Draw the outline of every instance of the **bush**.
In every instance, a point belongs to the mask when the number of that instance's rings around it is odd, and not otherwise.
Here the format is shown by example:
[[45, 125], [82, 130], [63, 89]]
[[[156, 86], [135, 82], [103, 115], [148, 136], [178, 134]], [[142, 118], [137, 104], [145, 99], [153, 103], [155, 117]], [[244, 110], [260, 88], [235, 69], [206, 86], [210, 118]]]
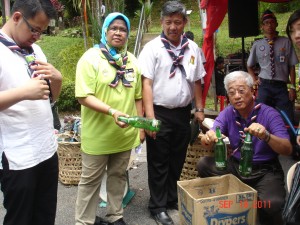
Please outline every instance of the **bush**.
[[79, 111], [80, 109], [80, 105], [75, 97], [75, 82], [73, 81], [67, 80], [69, 81], [64, 81], [62, 87], [62, 91], [60, 95], [59, 99], [57, 103], [60, 112], [61, 111], [63, 112], [68, 111]]
[[81, 38], [74, 38], [55, 36], [43, 36], [37, 43], [43, 50], [49, 62], [61, 72], [63, 77], [62, 91], [57, 103], [58, 109], [59, 112], [68, 111], [76, 111], [80, 109], [80, 106], [75, 97], [75, 76], [76, 66], [79, 59], [84, 52], [83, 39]]
[[60, 60], [60, 65], [59, 69], [61, 72], [63, 76], [63, 80], [62, 91], [59, 98], [58, 105], [59, 110], [64, 111], [70, 111], [79, 110], [80, 106], [76, 98], [75, 97], [75, 82], [76, 66], [78, 61], [84, 52], [85, 50], [83, 44], [78, 43], [70, 46], [64, 49], [59, 53], [58, 57]]

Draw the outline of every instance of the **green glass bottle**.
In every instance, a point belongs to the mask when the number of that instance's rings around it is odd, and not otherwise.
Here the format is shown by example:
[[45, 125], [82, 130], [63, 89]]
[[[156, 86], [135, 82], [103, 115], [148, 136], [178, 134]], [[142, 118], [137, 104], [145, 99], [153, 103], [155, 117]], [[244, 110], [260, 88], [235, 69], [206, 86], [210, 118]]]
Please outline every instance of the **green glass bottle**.
[[157, 132], [160, 130], [161, 122], [160, 120], [144, 118], [145, 117], [140, 117], [136, 116], [130, 117], [119, 116], [118, 119], [118, 120], [126, 123], [134, 127]]
[[227, 149], [222, 137], [221, 131], [220, 130], [220, 126], [216, 127], [216, 135], [218, 139], [218, 141], [215, 145], [214, 147], [215, 159], [215, 164], [217, 169], [220, 170], [225, 170], [227, 167]]
[[245, 137], [244, 143], [241, 148], [241, 157], [239, 165], [239, 171], [241, 175], [246, 177], [252, 174], [252, 167], [253, 151], [252, 142], [252, 138], [251, 134], [247, 132], [246, 135], [246, 139]]

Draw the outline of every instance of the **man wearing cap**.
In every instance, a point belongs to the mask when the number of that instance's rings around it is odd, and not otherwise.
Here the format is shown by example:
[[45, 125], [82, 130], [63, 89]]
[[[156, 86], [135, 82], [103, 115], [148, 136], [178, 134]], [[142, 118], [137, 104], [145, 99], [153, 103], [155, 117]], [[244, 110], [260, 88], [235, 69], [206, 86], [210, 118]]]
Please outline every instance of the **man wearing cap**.
[[86, 51], [77, 64], [75, 94], [81, 106], [82, 129], [81, 134], [82, 166], [82, 172], [80, 181], [78, 187], [75, 215], [76, 225], [97, 225], [102, 224], [99, 217], [95, 218], [97, 206], [99, 202], [99, 194], [101, 181], [107, 169], [107, 213], [105, 217], [108, 225], [126, 225], [123, 219], [123, 212], [122, 201], [127, 180], [126, 171], [130, 158], [131, 150], [139, 145], [143, 141], [144, 131], [128, 126], [117, 119], [120, 116], [142, 116], [142, 93], [141, 76], [140, 71], [137, 66], [137, 61], [135, 57], [127, 51], [127, 46], [130, 27], [130, 23], [127, 17], [120, 13], [115, 12], [110, 14], [106, 17], [102, 27], [102, 34], [100, 44]]
[[[247, 63], [248, 72], [250, 73], [258, 86], [258, 92], [257, 101], [266, 104], [284, 111], [288, 116], [291, 122], [294, 120], [293, 103], [296, 98], [295, 79], [295, 66], [298, 62], [297, 56], [291, 42], [288, 38], [282, 36], [278, 36], [276, 29], [278, 25], [276, 17], [270, 10], [266, 10], [261, 17], [261, 27], [264, 37], [253, 44]], [[257, 63], [259, 64], [260, 70], [257, 81], [255, 77], [254, 68]], [[289, 91], [287, 86], [290, 82]]]

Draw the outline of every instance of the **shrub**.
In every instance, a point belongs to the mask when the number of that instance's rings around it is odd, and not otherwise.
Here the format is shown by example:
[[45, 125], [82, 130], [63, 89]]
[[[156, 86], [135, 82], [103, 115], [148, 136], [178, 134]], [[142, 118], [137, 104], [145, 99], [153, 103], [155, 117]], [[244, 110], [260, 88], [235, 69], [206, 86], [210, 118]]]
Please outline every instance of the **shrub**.
[[59, 70], [60, 70], [63, 76], [63, 81], [62, 90], [61, 94], [59, 98], [58, 105], [59, 110], [64, 111], [70, 111], [79, 110], [80, 106], [78, 102], [75, 97], [75, 82], [76, 66], [78, 61], [84, 52], [84, 48], [83, 44], [78, 43], [70, 46], [64, 49], [59, 53], [58, 57], [60, 60], [60, 66]]
[[63, 112], [68, 111], [79, 111], [80, 109], [80, 105], [75, 97], [75, 82], [73, 81], [67, 80], [69, 81], [64, 81], [62, 87], [62, 91], [60, 95], [59, 99], [57, 103], [60, 112], [61, 111]]

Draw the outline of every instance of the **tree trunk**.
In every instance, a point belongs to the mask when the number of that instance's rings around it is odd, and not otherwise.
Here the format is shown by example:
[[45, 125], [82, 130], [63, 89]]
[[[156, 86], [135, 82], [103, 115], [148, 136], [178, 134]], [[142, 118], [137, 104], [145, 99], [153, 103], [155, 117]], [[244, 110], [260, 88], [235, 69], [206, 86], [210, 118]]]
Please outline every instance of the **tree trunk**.
[[5, 12], [6, 17], [10, 17], [10, 0], [4, 0]]
[[84, 20], [83, 9], [84, 11], [83, 7], [80, 11], [81, 15], [82, 27], [83, 33], [84, 45], [86, 51], [88, 49], [88, 45], [87, 34], [85, 23]]

